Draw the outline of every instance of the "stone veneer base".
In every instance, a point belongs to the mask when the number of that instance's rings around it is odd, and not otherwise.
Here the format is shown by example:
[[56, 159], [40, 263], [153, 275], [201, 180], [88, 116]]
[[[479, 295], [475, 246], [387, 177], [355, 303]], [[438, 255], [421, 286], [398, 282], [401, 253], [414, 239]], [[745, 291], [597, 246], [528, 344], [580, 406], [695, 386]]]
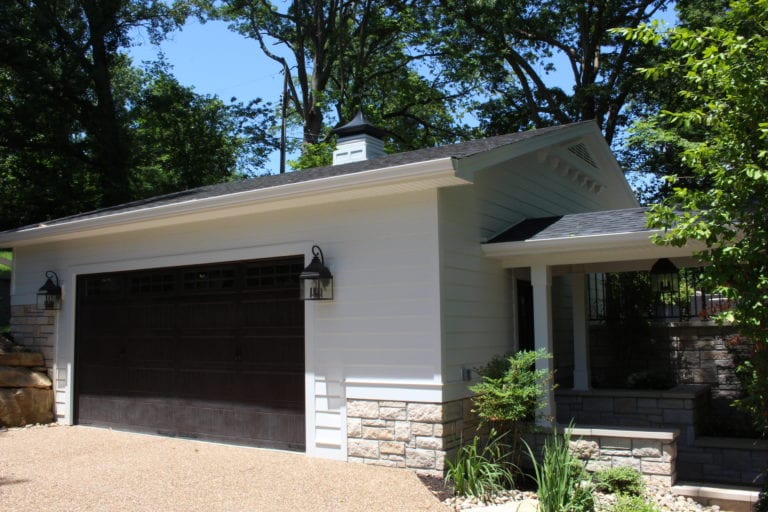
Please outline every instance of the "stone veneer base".
[[348, 461], [411, 469], [423, 474], [442, 476], [445, 465], [445, 458], [453, 454], [464, 437], [468, 438], [472, 436], [477, 425], [476, 417], [471, 413], [471, 403], [468, 398], [444, 403], [428, 403], [374, 400], [347, 400], [347, 413]]
[[45, 359], [45, 365], [50, 378], [53, 379], [53, 361], [55, 349], [56, 321], [56, 310], [39, 310], [35, 304], [28, 305], [15, 305], [11, 307], [10, 331], [15, 343], [42, 353]]

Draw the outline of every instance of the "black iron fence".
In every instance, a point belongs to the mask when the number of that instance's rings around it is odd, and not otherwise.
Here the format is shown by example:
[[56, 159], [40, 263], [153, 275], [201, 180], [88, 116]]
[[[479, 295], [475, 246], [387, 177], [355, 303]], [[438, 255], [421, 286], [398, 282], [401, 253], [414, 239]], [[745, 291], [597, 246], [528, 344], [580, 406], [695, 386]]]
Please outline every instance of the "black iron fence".
[[730, 301], [719, 294], [713, 293], [703, 280], [700, 268], [683, 268], [660, 286], [657, 277], [643, 271], [633, 272], [588, 274], [588, 317], [590, 321], [611, 322], [630, 324], [632, 320], [671, 321], [688, 321], [694, 319], [706, 320], [731, 307]]

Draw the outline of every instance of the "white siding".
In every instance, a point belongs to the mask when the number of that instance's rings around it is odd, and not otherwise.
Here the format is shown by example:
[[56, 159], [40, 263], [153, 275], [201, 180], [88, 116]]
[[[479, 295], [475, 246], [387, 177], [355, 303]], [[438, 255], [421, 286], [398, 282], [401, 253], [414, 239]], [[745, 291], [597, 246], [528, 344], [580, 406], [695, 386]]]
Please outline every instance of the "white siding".
[[441, 189], [439, 197], [440, 227], [441, 304], [443, 339], [443, 378], [445, 400], [451, 400], [468, 396], [467, 383], [462, 381], [462, 368], [475, 368], [483, 365], [494, 355], [507, 353], [514, 348], [515, 331], [511, 278], [498, 262], [485, 257], [480, 248], [481, 244], [525, 218], [550, 216], [603, 209], [599, 196], [576, 185], [570, 180], [538, 161], [535, 156], [525, 156], [476, 173], [474, 185]]
[[13, 304], [33, 303], [46, 269], [58, 271], [64, 290], [63, 307], [59, 314], [59, 335], [55, 365], [57, 380], [57, 409], [64, 421], [71, 421], [71, 390], [74, 356], [74, 284], [78, 274], [303, 254], [308, 262], [312, 245], [316, 243], [324, 250], [326, 263], [334, 275], [334, 301], [329, 303], [306, 303], [307, 452], [316, 455], [346, 458], [345, 399], [364, 390], [386, 400], [412, 400], [411, 387], [426, 401], [439, 402], [441, 398], [439, 308], [437, 254], [437, 194], [434, 190], [304, 208], [201, 222], [18, 248], [15, 254], [16, 269]]

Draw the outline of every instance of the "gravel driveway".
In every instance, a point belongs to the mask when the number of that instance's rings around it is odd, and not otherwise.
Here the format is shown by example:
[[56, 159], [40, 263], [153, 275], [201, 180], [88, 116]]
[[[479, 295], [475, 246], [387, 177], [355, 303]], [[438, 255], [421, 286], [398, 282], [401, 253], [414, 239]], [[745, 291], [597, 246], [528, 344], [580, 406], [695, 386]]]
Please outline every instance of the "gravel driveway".
[[55, 426], [0, 431], [0, 511], [206, 511], [425, 511], [446, 512], [447, 508], [429, 491], [416, 475], [408, 471], [310, 458], [300, 454], [127, 433], [94, 428]]

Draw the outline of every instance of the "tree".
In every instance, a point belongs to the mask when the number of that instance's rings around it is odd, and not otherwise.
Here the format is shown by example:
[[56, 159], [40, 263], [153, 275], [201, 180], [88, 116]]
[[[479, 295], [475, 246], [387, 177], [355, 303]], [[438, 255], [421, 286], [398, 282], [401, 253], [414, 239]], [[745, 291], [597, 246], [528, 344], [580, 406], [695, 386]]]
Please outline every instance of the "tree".
[[[681, 85], [678, 93], [685, 100], [686, 110], [662, 111], [652, 122], [655, 129], [680, 145], [684, 162], [689, 170], [688, 176], [669, 176], [674, 192], [665, 202], [652, 208], [650, 224], [666, 231], [656, 242], [680, 246], [695, 240], [704, 246], [696, 255], [706, 264], [705, 275], [720, 293], [738, 305], [723, 316], [737, 325], [742, 336], [753, 348], [752, 357], [742, 362], [738, 370], [746, 394], [737, 404], [752, 414], [757, 428], [768, 434], [768, 202], [768, 70], [768, 0], [734, 0], [726, 13], [711, 19], [713, 25], [695, 30], [679, 28], [660, 33], [648, 25], [624, 33], [633, 40], [668, 45], [680, 57], [641, 71], [648, 79], [660, 79], [675, 75]], [[705, 137], [688, 138], [692, 130], [705, 132]]]
[[275, 124], [270, 106], [255, 100], [246, 105], [235, 102], [228, 104], [216, 97], [196, 94], [192, 88], [182, 86], [170, 73], [163, 62], [155, 65], [147, 72], [140, 72], [141, 88], [131, 99], [133, 105], [128, 114], [130, 121], [129, 138], [132, 149], [131, 174], [131, 194], [134, 199], [223, 182], [252, 175], [266, 163], [269, 152], [277, 146], [267, 129]]
[[[588, 2], [574, 2], [566, 0], [516, 0], [509, 2], [494, 0], [441, 0], [439, 14], [441, 30], [439, 43], [443, 49], [443, 63], [456, 80], [475, 85], [477, 94], [482, 96], [476, 107], [483, 129], [492, 134], [591, 119], [597, 121], [610, 144], [628, 120], [625, 108], [642, 91], [642, 80], [632, 72], [633, 68], [651, 63], [660, 50], [622, 38], [612, 32], [613, 28], [638, 26], [668, 6], [669, 0], [600, 0]], [[572, 93], [547, 84], [547, 75], [557, 70], [564, 73], [566, 66], [574, 85]], [[559, 57], [566, 62], [564, 66], [557, 64]]]
[[9, 228], [140, 198], [234, 178], [254, 172], [263, 163], [267, 149], [274, 146], [266, 130], [273, 124], [269, 107], [257, 101], [247, 105], [236, 103], [225, 104], [217, 98], [202, 96], [178, 84], [162, 62], [144, 73], [136, 69], [120, 50], [130, 44], [128, 29], [140, 26], [148, 28], [153, 38], [159, 38], [183, 20], [185, 12], [183, 3], [170, 8], [161, 2], [144, 0], [25, 2], [19, 0], [0, 4], [0, 94], [0, 228]]
[[433, 55], [425, 45], [424, 36], [428, 32], [427, 17], [420, 2], [413, 0], [293, 0], [287, 7], [265, 0], [223, 0], [219, 2], [201, 0], [208, 15], [229, 21], [234, 30], [257, 41], [263, 53], [277, 63], [290, 77], [287, 97], [294, 117], [302, 125], [304, 150], [313, 153], [302, 160], [315, 163], [319, 154], [326, 154], [325, 148], [311, 149], [305, 146], [328, 142], [330, 127], [351, 120], [358, 109], [364, 109], [368, 118], [391, 134], [390, 145], [397, 149], [411, 149], [457, 138], [460, 129], [455, 127], [447, 105], [460, 94], [448, 89], [444, 77], [436, 75], [430, 79], [420, 72]]
[[[2, 67], [8, 79], [6, 83], [10, 110], [41, 107], [60, 113], [65, 126], [71, 128], [71, 133], [48, 137], [44, 141], [33, 136], [41, 131], [50, 133], [58, 127], [30, 127], [22, 117], [17, 129], [31, 128], [31, 133], [16, 132], [20, 136], [7, 142], [13, 146], [65, 155], [92, 169], [98, 182], [99, 201], [103, 206], [129, 200], [129, 150], [123, 117], [126, 110], [116, 100], [113, 89], [114, 71], [122, 59], [117, 50], [128, 43], [128, 30], [146, 24], [157, 38], [183, 20], [183, 12], [151, 0], [64, 0], [57, 2], [44, 2], [15, 0], [3, 3], [0, 9], [0, 30], [4, 35], [0, 44]], [[25, 97], [24, 103], [15, 100], [19, 97]], [[36, 148], [29, 147], [33, 139]], [[46, 119], [37, 119], [45, 125]]]

